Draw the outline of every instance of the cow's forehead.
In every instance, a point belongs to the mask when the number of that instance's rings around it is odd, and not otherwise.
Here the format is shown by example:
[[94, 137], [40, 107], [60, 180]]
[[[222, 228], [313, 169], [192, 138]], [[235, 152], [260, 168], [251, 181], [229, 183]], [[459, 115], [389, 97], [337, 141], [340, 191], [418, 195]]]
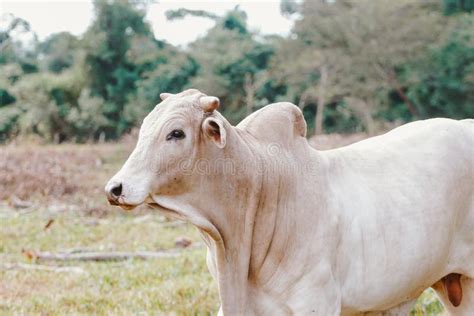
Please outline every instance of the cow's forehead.
[[158, 104], [144, 119], [140, 132], [143, 136], [153, 134], [159, 131], [161, 127], [171, 120], [182, 119], [191, 122], [193, 117], [197, 117], [202, 111], [199, 107], [196, 98], [186, 96], [188, 97], [172, 97]]

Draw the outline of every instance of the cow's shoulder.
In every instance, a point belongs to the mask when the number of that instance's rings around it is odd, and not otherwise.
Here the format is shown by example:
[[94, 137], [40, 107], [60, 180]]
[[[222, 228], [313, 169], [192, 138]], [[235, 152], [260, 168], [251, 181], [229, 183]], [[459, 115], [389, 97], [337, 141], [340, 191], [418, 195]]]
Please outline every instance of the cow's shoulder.
[[305, 137], [307, 128], [305, 120], [301, 111], [296, 105], [288, 102], [280, 102], [268, 105], [250, 115], [237, 125], [237, 128], [244, 130], [251, 134], [258, 139], [260, 139], [272, 142], [281, 142], [285, 143], [290, 142], [297, 137]]

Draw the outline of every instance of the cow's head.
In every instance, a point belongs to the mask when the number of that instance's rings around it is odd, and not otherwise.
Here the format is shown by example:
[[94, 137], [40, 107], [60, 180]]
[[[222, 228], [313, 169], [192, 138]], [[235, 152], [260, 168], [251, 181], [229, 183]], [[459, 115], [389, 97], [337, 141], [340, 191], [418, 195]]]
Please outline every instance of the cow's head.
[[136, 147], [122, 168], [107, 184], [105, 188], [106, 194], [110, 203], [126, 209], [131, 209], [143, 203], [148, 203], [169, 211], [168, 206], [164, 206], [158, 202], [158, 196], [167, 199], [188, 194], [191, 188], [198, 186], [201, 181], [194, 169], [198, 159], [205, 161], [209, 155], [216, 155], [216, 151], [223, 151], [226, 146], [226, 129], [230, 129], [230, 124], [215, 110], [219, 105], [219, 98], [208, 96], [196, 90], [188, 90], [175, 95], [164, 93], [160, 95], [162, 102], [145, 118], [141, 127]]

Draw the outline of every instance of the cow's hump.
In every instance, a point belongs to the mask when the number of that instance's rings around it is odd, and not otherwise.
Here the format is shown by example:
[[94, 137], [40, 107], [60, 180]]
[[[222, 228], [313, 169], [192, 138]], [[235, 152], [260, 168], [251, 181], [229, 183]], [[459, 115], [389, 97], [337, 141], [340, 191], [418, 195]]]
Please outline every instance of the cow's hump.
[[305, 137], [307, 127], [301, 110], [294, 104], [287, 102], [281, 102], [268, 105], [245, 118], [237, 127], [248, 132], [258, 139], [260, 139], [272, 142], [280, 142], [289, 143], [297, 137]]

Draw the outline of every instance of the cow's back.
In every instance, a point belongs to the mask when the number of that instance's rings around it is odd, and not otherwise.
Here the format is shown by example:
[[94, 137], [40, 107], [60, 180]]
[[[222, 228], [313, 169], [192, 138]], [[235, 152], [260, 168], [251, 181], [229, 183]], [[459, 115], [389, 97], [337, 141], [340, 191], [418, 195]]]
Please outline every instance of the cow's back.
[[[472, 177], [474, 150], [474, 119], [468, 119], [459, 121], [440, 118], [413, 122], [397, 128], [385, 134], [367, 139], [345, 147], [325, 152], [332, 157], [338, 157], [352, 161], [360, 168], [372, 167], [395, 163], [395, 167], [408, 164], [420, 164], [434, 167], [428, 171], [436, 173], [441, 172], [436, 167], [443, 169], [447, 167], [446, 172], [458, 170], [462, 173], [458, 176]], [[452, 164], [457, 161], [457, 165]]]
[[472, 120], [458, 121], [446, 119], [433, 119], [407, 124], [388, 133], [339, 149], [321, 152], [326, 162], [328, 200], [330, 211], [339, 213], [342, 234], [337, 267], [343, 279], [346, 304], [355, 308], [361, 306], [377, 308], [385, 307], [391, 303], [388, 299], [406, 299], [407, 292], [417, 296], [417, 291], [435, 282], [455, 264], [474, 260], [474, 236], [468, 232], [474, 229], [473, 189], [474, 169], [474, 125]]

